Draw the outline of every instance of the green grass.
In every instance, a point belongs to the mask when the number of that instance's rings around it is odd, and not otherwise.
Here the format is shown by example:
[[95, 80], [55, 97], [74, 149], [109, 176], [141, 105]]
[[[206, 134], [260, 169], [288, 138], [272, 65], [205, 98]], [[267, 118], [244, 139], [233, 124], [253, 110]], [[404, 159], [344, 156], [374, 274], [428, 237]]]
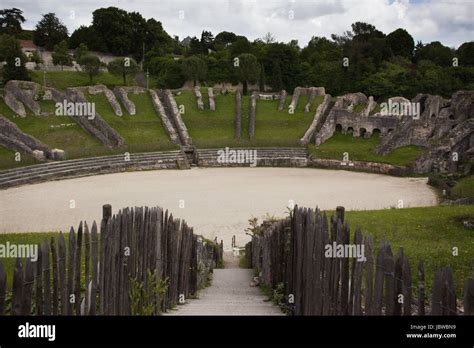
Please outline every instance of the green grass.
[[287, 96], [285, 103], [285, 107], [283, 111], [278, 111], [279, 100], [267, 101], [257, 101], [255, 133], [254, 142], [265, 144], [269, 146], [299, 146], [298, 140], [303, 136], [313, 120], [315, 111], [317, 107], [322, 101], [324, 97], [318, 96], [312, 104], [309, 112], [305, 113], [304, 108], [308, 100], [308, 96], [301, 96], [295, 109], [293, 114], [289, 114], [288, 106], [291, 100], [291, 96]]
[[[135, 152], [166, 150], [176, 148], [171, 142], [162, 124], [161, 119], [154, 109], [150, 96], [144, 93], [135, 95], [130, 92], [129, 99], [136, 104], [136, 114], [132, 116], [127, 113], [126, 109], [122, 106], [123, 117], [115, 115], [112, 108], [106, 98], [104, 94], [87, 95], [88, 100], [95, 103], [97, 111], [111, 127], [115, 129], [124, 139], [127, 149], [131, 149]], [[123, 149], [117, 151], [123, 152]]]
[[[417, 278], [417, 265], [422, 259], [425, 263], [426, 287], [431, 290], [435, 270], [441, 267], [449, 266], [453, 269], [456, 288], [460, 297], [468, 277], [474, 277], [474, 246], [473, 231], [463, 227], [463, 221], [467, 219], [474, 221], [474, 206], [467, 205], [465, 206], [443, 206], [419, 208], [393, 209], [366, 211], [346, 211], [346, 220], [351, 227], [352, 233], [356, 226], [360, 226], [363, 232], [373, 236], [376, 250], [380, 241], [384, 240], [390, 242], [393, 254], [397, 253], [400, 246], [404, 247], [404, 253], [409, 259], [414, 282]], [[458, 247], [459, 256], [453, 256], [453, 247]]]
[[[60, 234], [56, 232], [48, 232], [46, 233], [22, 233], [0, 234], [0, 244], [4, 245], [8, 242], [11, 244], [41, 244], [45, 241], [50, 241], [53, 236], [56, 240], [56, 247], [57, 245], [57, 236]], [[10, 290], [13, 282], [13, 273], [15, 262], [15, 258], [1, 258], [0, 261], [4, 267], [5, 271], [7, 275], [7, 288]], [[68, 236], [67, 232], [64, 236], [66, 243], [66, 248], [68, 248]], [[25, 261], [23, 258], [22, 263], [24, 267]]]
[[452, 194], [456, 197], [460, 198], [463, 197], [474, 197], [474, 176], [472, 175], [467, 177], [466, 177], [459, 180], [453, 188], [452, 190]]
[[0, 169], [7, 169], [35, 164], [36, 164], [41, 162], [36, 161], [33, 157], [25, 154], [21, 154], [20, 161], [16, 161], [16, 152], [12, 150], [6, 148], [0, 145]]
[[[231, 146], [238, 146], [242, 143], [234, 139], [235, 96], [232, 92], [225, 95], [220, 94], [216, 89], [215, 93], [216, 111], [210, 111], [208, 99], [207, 88], [201, 88], [201, 93], [203, 94], [204, 110], [198, 110], [194, 91], [184, 91], [179, 95], [175, 96], [177, 104], [184, 107], [184, 113], [182, 116], [193, 142], [197, 147], [204, 148], [209, 148]], [[247, 137], [247, 124], [242, 119], [242, 137]]]
[[324, 158], [342, 160], [345, 152], [349, 153], [349, 160], [354, 161], [363, 161], [387, 163], [394, 165], [405, 166], [409, 164], [422, 154], [422, 149], [415, 146], [408, 146], [399, 148], [385, 156], [377, 155], [372, 152], [379, 143], [380, 139], [374, 134], [370, 138], [354, 137], [349, 134], [334, 133], [332, 137], [318, 147], [311, 145], [309, 146], [312, 155], [317, 158]]
[[[64, 90], [69, 87], [86, 86], [91, 85], [90, 80], [88, 75], [82, 72], [70, 71], [48, 71], [46, 74], [46, 87], [53, 87], [60, 90]], [[111, 74], [108, 72], [101, 72], [98, 76], [94, 77], [92, 85], [103, 84], [111, 88], [118, 85], [120, 86], [124, 85], [122, 77]], [[30, 74], [32, 81], [44, 85], [44, 71], [38, 71], [32, 70]], [[133, 78], [127, 77], [127, 85], [135, 85], [136, 83]]]
[[3, 100], [0, 100], [0, 114], [6, 117], [16, 124], [22, 131], [36, 138], [51, 148], [58, 148], [66, 151], [66, 159], [75, 158], [74, 153], [77, 149], [90, 148], [96, 148], [100, 154], [100, 150], [107, 151], [100, 142], [92, 137], [78, 125], [72, 117], [57, 116], [54, 113], [55, 109], [54, 102], [50, 101], [40, 101], [41, 111], [48, 114], [47, 116], [34, 116], [31, 112], [27, 112], [27, 116], [23, 118], [16, 116], [14, 112], [10, 110]]
[[[248, 120], [250, 96], [242, 96], [242, 139], [239, 141], [234, 138], [235, 94], [231, 93], [225, 95], [215, 92], [216, 98], [216, 112], [206, 109], [201, 111], [197, 109], [196, 99], [193, 91], [183, 91], [180, 95], [175, 97], [178, 105], [183, 105], [185, 109], [183, 119], [195, 144], [199, 147], [219, 147], [232, 146], [236, 147], [279, 146], [298, 146], [298, 140], [303, 136], [313, 119], [316, 108], [322, 101], [324, 97], [317, 97], [308, 113], [304, 113], [304, 107], [308, 101], [308, 97], [302, 96], [293, 114], [289, 113], [287, 108], [291, 100], [291, 96], [286, 97], [285, 110], [278, 111], [279, 100], [270, 101], [258, 100], [256, 110], [255, 135], [252, 141], [248, 141]], [[208, 108], [207, 88], [201, 88], [204, 104]]]

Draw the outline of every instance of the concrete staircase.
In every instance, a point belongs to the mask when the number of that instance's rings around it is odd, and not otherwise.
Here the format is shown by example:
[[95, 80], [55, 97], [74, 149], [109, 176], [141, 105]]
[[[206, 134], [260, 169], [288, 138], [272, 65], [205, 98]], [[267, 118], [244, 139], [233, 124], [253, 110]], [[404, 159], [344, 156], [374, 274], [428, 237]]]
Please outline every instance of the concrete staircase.
[[131, 154], [128, 162], [123, 154], [117, 155], [55, 162], [51, 162], [30, 166], [0, 171], [0, 189], [26, 184], [34, 183], [68, 177], [75, 177], [117, 172], [128, 170], [172, 169], [176, 169], [180, 167], [180, 163], [187, 163], [182, 151], [176, 150], [177, 151], [155, 152], [151, 153]]

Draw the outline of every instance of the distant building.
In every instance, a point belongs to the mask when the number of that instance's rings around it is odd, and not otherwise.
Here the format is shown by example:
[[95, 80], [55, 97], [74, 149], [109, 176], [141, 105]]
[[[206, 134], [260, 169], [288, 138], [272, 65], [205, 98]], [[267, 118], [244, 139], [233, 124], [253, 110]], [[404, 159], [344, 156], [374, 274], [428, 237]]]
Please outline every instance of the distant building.
[[19, 40], [21, 49], [22, 51], [27, 57], [31, 57], [34, 51], [38, 51], [39, 53], [39, 47], [34, 44], [32, 40]]

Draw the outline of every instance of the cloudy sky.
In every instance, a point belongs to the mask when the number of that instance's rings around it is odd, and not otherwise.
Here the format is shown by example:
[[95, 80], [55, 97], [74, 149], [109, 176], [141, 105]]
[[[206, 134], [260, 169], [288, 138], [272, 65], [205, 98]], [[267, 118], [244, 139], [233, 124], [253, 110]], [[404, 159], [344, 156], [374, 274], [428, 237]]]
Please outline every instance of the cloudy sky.
[[178, 35], [181, 39], [187, 36], [200, 36], [202, 30], [209, 30], [215, 35], [221, 31], [230, 31], [246, 36], [251, 39], [262, 37], [268, 32], [272, 33], [278, 41], [288, 42], [292, 39], [298, 39], [300, 46], [305, 46], [312, 36], [329, 36], [333, 33], [340, 34], [349, 29], [353, 22], [364, 21], [375, 25], [379, 30], [388, 33], [400, 26], [410, 32], [416, 41], [421, 40], [425, 43], [440, 40], [443, 44], [457, 48], [462, 42], [474, 40], [474, 0], [78, 0], [74, 1], [62, 0], [2, 0], [0, 8], [18, 7], [22, 9], [27, 20], [23, 27], [33, 29], [43, 13], [55, 12], [71, 32], [81, 25], [90, 25], [92, 18], [92, 13], [96, 8], [114, 6], [130, 11], [138, 11], [146, 18], [154, 18], [162, 22], [165, 29], [170, 35]]

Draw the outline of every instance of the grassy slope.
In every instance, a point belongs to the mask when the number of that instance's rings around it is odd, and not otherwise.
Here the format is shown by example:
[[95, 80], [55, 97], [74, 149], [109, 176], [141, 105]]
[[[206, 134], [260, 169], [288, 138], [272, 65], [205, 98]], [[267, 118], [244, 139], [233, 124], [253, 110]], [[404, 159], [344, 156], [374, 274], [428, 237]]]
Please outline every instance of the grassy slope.
[[[60, 90], [64, 90], [69, 87], [82, 86], [87, 86], [91, 85], [88, 75], [82, 72], [68, 71], [55, 71], [46, 73], [46, 85], [49, 87], [53, 87]], [[98, 76], [94, 77], [92, 84], [103, 84], [109, 87], [113, 87], [117, 85], [122, 86], [123, 84], [123, 80], [121, 76], [113, 75], [107, 72], [101, 72]], [[44, 79], [43, 71], [30, 71], [30, 74], [32, 81], [43, 85]], [[128, 77], [127, 84], [132, 85], [136, 84], [134, 80]]]
[[[356, 226], [361, 226], [362, 231], [373, 236], [375, 240], [375, 247], [378, 248], [378, 243], [382, 240], [389, 241], [394, 255], [398, 252], [398, 247], [403, 246], [405, 255], [409, 257], [414, 282], [417, 278], [417, 265], [422, 259], [425, 263], [426, 285], [429, 290], [432, 286], [434, 271], [440, 267], [451, 266], [454, 272], [455, 283], [459, 296], [468, 277], [474, 277], [474, 241], [472, 237], [472, 231], [463, 227], [463, 220], [467, 219], [474, 220], [474, 206], [439, 206], [437, 207], [395, 209], [368, 211], [346, 211], [346, 221], [350, 224], [352, 233]], [[459, 251], [459, 256], [453, 256], [453, 247], [457, 247]]]
[[474, 176], [472, 175], [467, 177], [466, 177], [459, 180], [454, 187], [452, 191], [453, 194], [457, 197], [474, 197]]
[[41, 101], [40, 103], [42, 112], [48, 112], [49, 116], [34, 116], [30, 111], [25, 118], [17, 117], [14, 112], [7, 107], [3, 100], [0, 100], [0, 114], [8, 118], [16, 124], [20, 129], [28, 134], [33, 136], [52, 148], [57, 148], [65, 150], [67, 158], [74, 158], [74, 152], [79, 148], [85, 148], [92, 147], [106, 150], [101, 144], [86, 132], [77, 124], [73, 118], [67, 117], [59, 117], [54, 114], [55, 109], [54, 102], [50, 101]]
[[[217, 90], [215, 91], [216, 111], [210, 111], [207, 94], [207, 88], [201, 88], [203, 99], [205, 106], [205, 110], [198, 110], [195, 96], [193, 91], [184, 91], [179, 95], [175, 96], [178, 106], [184, 106], [184, 113], [182, 117], [186, 125], [195, 145], [200, 148], [209, 148], [231, 146], [238, 146], [243, 143], [234, 139], [234, 124], [235, 102], [235, 95], [232, 93], [225, 95], [220, 94]], [[242, 119], [242, 131], [243, 139], [247, 134], [247, 123]]]
[[[289, 114], [287, 110], [278, 112], [278, 101], [257, 100], [255, 134], [253, 141], [248, 141], [248, 119], [250, 96], [242, 96], [242, 140], [237, 142], [234, 138], [235, 94], [231, 93], [224, 96], [216, 92], [216, 111], [212, 112], [207, 109], [199, 111], [196, 104], [196, 99], [192, 91], [185, 91], [176, 97], [177, 104], [185, 107], [184, 119], [194, 143], [199, 147], [251, 146], [298, 146], [298, 140], [303, 136], [313, 119], [316, 108], [322, 101], [323, 97], [317, 97], [311, 108], [310, 112], [304, 113], [304, 107], [307, 102], [307, 96], [301, 97], [294, 114]], [[206, 108], [208, 103], [207, 89], [202, 88], [203, 98]], [[288, 96], [286, 102], [287, 107], [292, 97]]]
[[150, 96], [146, 94], [129, 94], [130, 100], [136, 104], [136, 115], [130, 116], [122, 105], [122, 111], [124, 115], [121, 117], [115, 115], [112, 108], [103, 94], [96, 95], [87, 95], [88, 100], [95, 103], [97, 112], [101, 115], [108, 124], [113, 128], [124, 138], [126, 146], [122, 150], [116, 150], [122, 152], [126, 149], [132, 152], [141, 152], [163, 150], [171, 149], [175, 147], [171, 142], [161, 122], [160, 118], [154, 110]]
[[348, 152], [350, 160], [359, 161], [367, 161], [387, 163], [395, 165], [406, 166], [423, 153], [421, 149], [415, 146], [406, 146], [395, 150], [387, 156], [374, 155], [373, 150], [378, 144], [380, 140], [377, 136], [374, 135], [367, 139], [353, 136], [348, 134], [344, 135], [340, 133], [335, 133], [332, 137], [318, 147], [311, 145], [310, 150], [313, 156], [317, 158], [326, 158], [342, 160], [344, 152]]

